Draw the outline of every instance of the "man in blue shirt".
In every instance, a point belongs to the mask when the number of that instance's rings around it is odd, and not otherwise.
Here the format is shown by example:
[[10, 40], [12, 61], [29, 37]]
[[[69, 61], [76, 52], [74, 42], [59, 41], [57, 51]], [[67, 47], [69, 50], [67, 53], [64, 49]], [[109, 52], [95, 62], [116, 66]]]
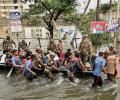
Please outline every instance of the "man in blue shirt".
[[95, 60], [95, 67], [93, 71], [94, 78], [94, 82], [92, 86], [92, 87], [101, 86], [102, 86], [102, 82], [103, 83], [101, 78], [101, 74], [102, 70], [104, 67], [106, 62], [104, 58], [103, 60], [103, 52], [99, 52], [99, 55], [98, 56]]

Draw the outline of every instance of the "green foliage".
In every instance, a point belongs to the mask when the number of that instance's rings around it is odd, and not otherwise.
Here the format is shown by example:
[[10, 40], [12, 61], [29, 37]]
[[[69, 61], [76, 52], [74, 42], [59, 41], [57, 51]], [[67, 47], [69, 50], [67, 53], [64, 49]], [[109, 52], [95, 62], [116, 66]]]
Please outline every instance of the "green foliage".
[[[75, 8], [77, 4], [76, 4], [75, 0], [38, 0], [36, 4], [35, 5], [31, 5], [30, 10], [24, 13], [22, 18], [25, 19], [29, 20], [29, 22], [31, 17], [29, 16], [39, 16], [39, 19], [43, 21], [51, 22], [52, 19], [56, 20], [55, 21], [61, 17], [63, 17], [65, 15], [71, 14], [70, 13], [75, 11]], [[36, 23], [34, 24], [38, 24], [40, 23]], [[34, 20], [36, 20], [35, 17]], [[45, 20], [42, 19], [44, 18]]]
[[[102, 4], [100, 7], [100, 12], [102, 13], [106, 13], [110, 10], [110, 4]], [[112, 11], [116, 11], [117, 9], [117, 5], [119, 4], [115, 3], [111, 5], [112, 6], [111, 9]]]
[[108, 39], [109, 35], [108, 33], [104, 33], [102, 34], [89, 34], [90, 40], [91, 40], [93, 45], [101, 45], [105, 43], [108, 43]]
[[96, 15], [94, 14], [96, 14], [94, 10], [90, 10], [88, 14], [85, 16], [84, 17], [82, 22], [82, 26], [81, 29], [83, 33], [89, 34], [90, 30], [89, 32], [90, 25], [90, 21], [95, 20], [96, 16], [95, 18]]

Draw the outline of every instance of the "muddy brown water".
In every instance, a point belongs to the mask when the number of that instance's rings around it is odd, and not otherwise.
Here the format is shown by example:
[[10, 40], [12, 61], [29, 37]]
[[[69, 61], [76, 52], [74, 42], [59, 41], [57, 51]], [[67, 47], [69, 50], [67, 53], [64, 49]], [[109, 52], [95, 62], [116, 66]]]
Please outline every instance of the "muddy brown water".
[[[99, 89], [95, 89], [91, 88], [91, 86], [93, 82], [93, 78], [92, 77], [86, 78], [88, 77], [81, 78], [75, 83], [70, 82], [67, 78], [64, 78], [60, 75], [59, 74], [55, 76], [55, 80], [52, 82], [49, 80], [45, 78], [40, 77], [31, 82], [27, 81], [24, 77], [19, 78], [21, 79], [16, 79], [14, 75], [9, 78], [6, 77], [8, 70], [6, 71], [0, 70], [0, 100], [120, 100], [120, 81], [118, 80], [117, 79], [117, 84], [113, 85], [105, 85], [101, 88]], [[103, 79], [105, 79], [105, 75], [102, 75]]]
[[7, 72], [3, 73], [3, 71], [0, 71], [0, 100], [120, 100], [120, 83], [118, 79], [117, 83], [117, 87], [116, 85], [107, 86], [107, 85], [99, 89], [95, 89], [91, 88], [91, 86], [93, 82], [93, 78], [89, 77], [88, 79], [87, 77], [81, 78], [75, 83], [70, 82], [67, 78], [63, 78], [62, 76], [58, 74], [55, 76], [55, 80], [52, 82], [46, 78], [40, 77], [31, 82], [28, 81], [23, 77], [17, 80], [14, 76], [9, 77], [11, 78], [6, 78], [6, 76]]

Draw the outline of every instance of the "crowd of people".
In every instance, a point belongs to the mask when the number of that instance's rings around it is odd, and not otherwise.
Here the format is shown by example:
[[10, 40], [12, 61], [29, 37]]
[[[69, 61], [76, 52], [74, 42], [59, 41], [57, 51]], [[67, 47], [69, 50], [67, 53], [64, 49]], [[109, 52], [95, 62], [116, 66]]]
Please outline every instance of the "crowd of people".
[[[24, 75], [26, 79], [31, 80], [39, 76], [44, 75], [49, 79], [52, 81], [53, 81], [53, 73], [57, 73], [61, 72], [66, 74], [70, 79], [74, 79], [75, 74], [81, 72], [86, 72], [90, 70], [90, 71], [92, 70], [87, 68], [87, 64], [90, 60], [91, 62], [92, 54], [92, 50], [91, 45], [88, 39], [87, 40], [87, 35], [84, 35], [82, 39], [82, 41], [79, 46], [79, 49], [73, 49], [75, 50], [69, 49], [66, 50], [68, 51], [63, 50], [63, 47], [62, 40], [59, 40], [57, 44], [52, 40], [51, 39], [47, 47], [47, 52], [45, 52], [40, 48], [39, 47], [35, 48], [35, 52], [32, 52], [32, 51], [28, 49], [28, 46], [24, 39], [23, 41], [19, 43], [18, 48], [19, 49], [13, 49], [12, 44], [13, 44], [16, 46], [13, 40], [10, 39], [10, 36], [7, 36], [7, 38], [3, 43], [3, 54], [1, 58], [1, 63], [6, 63], [4, 64], [9, 65], [14, 68], [16, 76], [19, 77], [22, 75]], [[116, 77], [119, 78], [119, 68], [118, 70], [119, 62], [119, 58], [117, 55], [117, 53], [113, 47], [110, 47], [109, 50], [107, 50], [103, 52], [99, 52], [98, 57], [95, 59], [93, 68], [94, 82], [92, 86], [94, 87], [98, 86], [102, 86], [103, 81], [102, 83], [101, 72], [103, 71], [106, 75], [107, 73], [107, 78], [110, 82], [115, 83], [116, 81], [115, 82]]]

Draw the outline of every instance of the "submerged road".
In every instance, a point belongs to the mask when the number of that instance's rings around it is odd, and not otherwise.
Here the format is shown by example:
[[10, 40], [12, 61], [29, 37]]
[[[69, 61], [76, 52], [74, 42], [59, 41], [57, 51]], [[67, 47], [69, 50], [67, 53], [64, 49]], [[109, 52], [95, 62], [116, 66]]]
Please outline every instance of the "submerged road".
[[120, 100], [120, 82], [118, 79], [117, 84], [113, 85], [104, 85], [102, 88], [98, 89], [92, 89], [91, 86], [92, 82], [93, 84], [93, 79], [89, 77], [90, 78], [85, 77], [78, 80], [80, 81], [76, 81], [76, 83], [72, 83], [67, 79], [62, 78], [60, 75], [56, 75], [55, 78], [56, 79], [52, 82], [51, 82], [45, 78], [40, 77], [40, 78], [35, 79], [33, 82], [29, 82], [23, 78], [16, 80], [15, 77], [6, 78], [6, 72], [4, 72], [4, 73], [0, 71], [0, 100]]

